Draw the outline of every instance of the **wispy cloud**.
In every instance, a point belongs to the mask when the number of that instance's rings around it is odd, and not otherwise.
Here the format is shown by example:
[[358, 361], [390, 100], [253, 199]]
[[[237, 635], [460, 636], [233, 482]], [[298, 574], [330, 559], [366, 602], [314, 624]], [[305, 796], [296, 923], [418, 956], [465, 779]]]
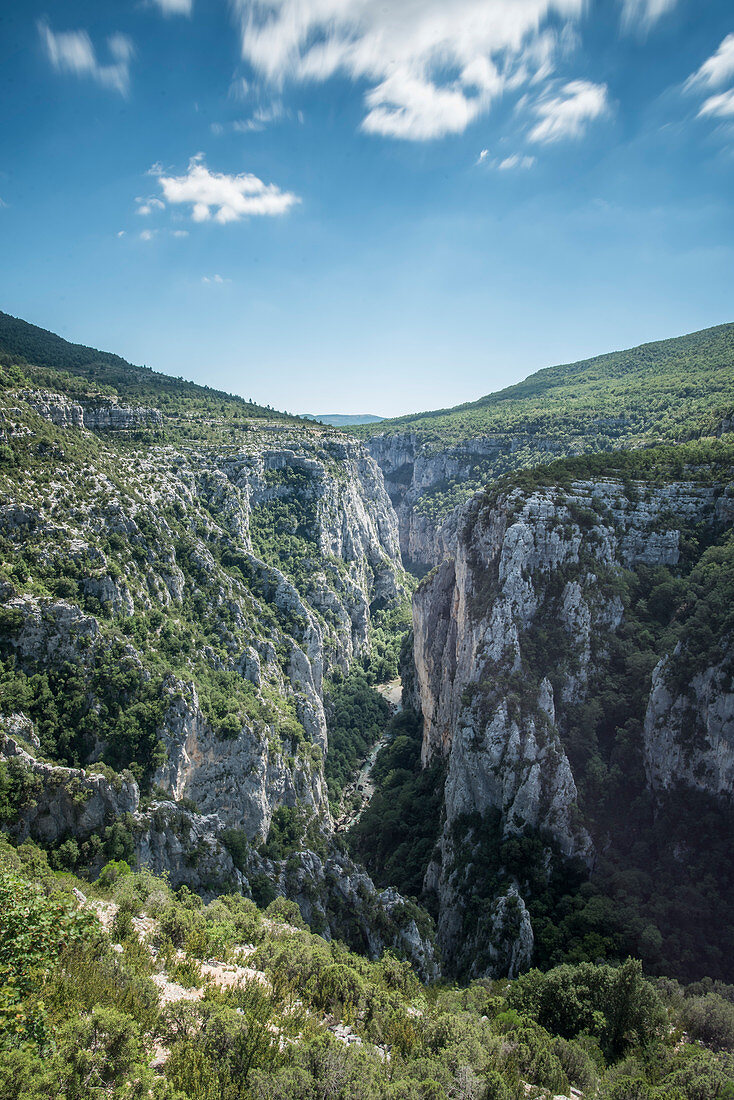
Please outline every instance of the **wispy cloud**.
[[524, 155], [515, 153], [503, 158], [490, 159], [490, 151], [483, 148], [476, 162], [476, 166], [483, 165], [490, 169], [501, 171], [509, 171], [517, 169], [524, 170], [528, 170], [535, 166], [537, 157], [529, 155]]
[[135, 212], [141, 216], [149, 216], [158, 210], [164, 209], [165, 205], [161, 200], [156, 197], [146, 199], [138, 198], [135, 201], [139, 204]]
[[232, 123], [232, 127], [235, 132], [256, 132], [264, 130], [267, 126], [284, 118], [285, 113], [282, 101], [275, 101], [267, 106], [256, 108], [252, 115], [249, 119], [237, 120]]
[[166, 15], [178, 15], [191, 16], [193, 5], [193, 0], [150, 0], [153, 6], [157, 7]]
[[202, 283], [209, 285], [223, 285], [232, 281], [225, 278], [218, 274], [214, 274], [213, 276], [202, 276]]
[[698, 117], [707, 117], [734, 118], [734, 87], [725, 92], [710, 97], [703, 103], [698, 112]]
[[518, 169], [527, 170], [531, 169], [536, 163], [536, 158], [533, 156], [513, 154], [500, 161], [497, 165], [498, 170], [503, 171]]
[[324, 81], [340, 73], [368, 84], [362, 128], [368, 133], [409, 140], [427, 140], [465, 131], [472, 121], [487, 111], [504, 92], [549, 77], [558, 54], [566, 50], [570, 35], [551, 29], [550, 21], [563, 27], [582, 16], [586, 0], [452, 0], [393, 0], [389, 5], [366, 0], [232, 0], [240, 11], [243, 56], [263, 80], [278, 88], [288, 81]]
[[212, 219], [223, 225], [249, 216], [275, 216], [284, 214], [300, 200], [295, 194], [281, 190], [277, 185], [265, 183], [253, 174], [247, 173], [236, 175], [211, 172], [204, 162], [203, 154], [198, 154], [190, 160], [186, 174], [179, 176], [167, 176], [159, 169], [154, 173], [158, 175], [164, 202], [169, 205], [190, 204], [193, 221], [202, 222]]
[[606, 85], [598, 85], [582, 79], [565, 84], [557, 94], [547, 94], [536, 103], [534, 109], [539, 120], [530, 131], [529, 140], [536, 143], [549, 144], [563, 140], [580, 138], [585, 134], [589, 124], [593, 121], [608, 114], [610, 110]]
[[130, 76], [130, 62], [134, 54], [134, 46], [130, 38], [122, 34], [115, 34], [107, 38], [107, 47], [111, 61], [106, 64], [100, 63], [90, 37], [85, 30], [54, 33], [46, 21], [38, 21], [38, 30], [48, 58], [56, 71], [91, 78], [104, 87], [115, 90], [124, 95], [128, 93]]
[[623, 25], [628, 31], [646, 33], [659, 20], [676, 6], [678, 0], [622, 0], [623, 5], [622, 18]]
[[245, 133], [262, 132], [269, 126], [291, 116], [284, 108], [282, 101], [277, 100], [265, 106], [260, 106], [254, 109], [249, 118], [237, 119], [227, 123], [213, 122], [210, 127], [212, 133], [218, 136], [230, 131], [236, 133]]
[[705, 61], [697, 71], [690, 76], [686, 82], [686, 89], [692, 89], [696, 88], [707, 89], [719, 88], [734, 77], [734, 32], [723, 40], [715, 53]]
[[715, 89], [722, 88], [734, 79], [734, 32], [724, 38], [718, 48], [686, 81], [684, 87], [685, 91], [706, 97], [699, 107], [697, 118], [719, 118], [727, 120], [734, 118], [734, 86], [716, 93]]

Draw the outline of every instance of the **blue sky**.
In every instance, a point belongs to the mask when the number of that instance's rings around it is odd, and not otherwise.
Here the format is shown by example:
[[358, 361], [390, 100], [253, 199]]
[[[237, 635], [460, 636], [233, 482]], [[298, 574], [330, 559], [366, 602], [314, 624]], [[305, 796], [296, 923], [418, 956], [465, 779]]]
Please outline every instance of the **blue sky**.
[[730, 0], [228, 0], [0, 0], [0, 308], [79, 341], [291, 411], [397, 414], [472, 400], [544, 366], [734, 320], [734, 10]]

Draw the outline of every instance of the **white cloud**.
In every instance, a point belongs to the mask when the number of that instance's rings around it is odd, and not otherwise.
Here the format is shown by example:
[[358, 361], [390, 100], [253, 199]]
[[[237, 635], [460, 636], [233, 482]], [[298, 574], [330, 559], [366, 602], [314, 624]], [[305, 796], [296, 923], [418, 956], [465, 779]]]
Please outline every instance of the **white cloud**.
[[686, 88], [717, 88], [728, 82], [734, 75], [734, 32], [723, 40], [715, 53], [705, 61], [697, 71], [689, 77], [686, 83]]
[[286, 115], [281, 101], [275, 101], [267, 107], [258, 107], [253, 113], [252, 118], [234, 121], [231, 128], [236, 132], [258, 132], [263, 130], [270, 124], [280, 120]]
[[709, 97], [703, 104], [698, 113], [698, 117], [707, 117], [705, 116], [728, 118], [734, 118], [734, 87], [725, 92]]
[[126, 235], [126, 231], [122, 230], [121, 230], [117, 232], [117, 236], [118, 238], [122, 238]]
[[274, 184], [267, 184], [251, 173], [236, 175], [211, 172], [203, 161], [203, 154], [199, 154], [190, 160], [187, 173], [181, 176], [166, 176], [159, 172], [159, 181], [165, 202], [169, 204], [187, 204], [192, 206], [192, 219], [197, 222], [204, 222], [212, 218], [221, 224], [239, 220], [247, 216], [272, 216], [284, 214], [300, 200], [296, 195], [283, 191]]
[[140, 240], [147, 242], [152, 240], [155, 235], [156, 231], [147, 229], [142, 231], [139, 235]]
[[676, 6], [678, 0], [622, 0], [623, 4], [622, 21], [625, 28], [632, 31], [645, 32], [661, 18]]
[[489, 156], [489, 149], [485, 148], [486, 149], [482, 149], [476, 162], [477, 165], [481, 164], [486, 161]]
[[237, 101], [244, 101], [250, 93], [250, 85], [247, 79], [242, 76], [233, 80], [230, 84], [228, 93], [230, 98]]
[[175, 238], [185, 238], [189, 236], [188, 230], [179, 229], [171, 231], [171, 235]]
[[212, 285], [223, 285], [230, 282], [231, 280], [223, 278], [220, 274], [216, 274], [210, 277], [208, 276], [202, 276], [202, 283]]
[[565, 84], [557, 95], [548, 95], [538, 101], [535, 106], [535, 112], [539, 120], [529, 133], [529, 140], [538, 143], [548, 144], [567, 139], [577, 139], [583, 136], [590, 122], [609, 113], [609, 105], [606, 85], [598, 85], [582, 79]]
[[164, 209], [165, 205], [161, 200], [155, 197], [144, 200], [137, 198], [136, 201], [139, 204], [136, 210], [136, 214], [143, 216], [150, 216], [154, 211]]
[[193, 0], [150, 0], [157, 7], [166, 15], [181, 15], [190, 16], [192, 12]]
[[98, 61], [95, 49], [87, 32], [83, 30], [55, 33], [45, 20], [37, 23], [40, 36], [51, 64], [57, 72], [69, 73], [80, 77], [87, 76], [103, 86], [117, 91], [124, 95], [128, 92], [130, 62], [134, 54], [134, 45], [126, 35], [115, 34], [107, 38], [107, 46], [112, 63], [102, 64]]
[[535, 166], [536, 160], [535, 156], [522, 156], [518, 154], [513, 154], [499, 162], [497, 166], [498, 170], [503, 171], [518, 169], [528, 170]]
[[390, 4], [369, 0], [233, 0], [241, 15], [243, 56], [262, 78], [278, 88], [287, 80], [324, 81], [338, 73], [367, 84], [362, 128], [369, 133], [411, 140], [425, 140], [463, 131], [505, 91], [546, 77], [552, 72], [555, 56], [567, 48], [570, 35], [550, 30], [546, 23], [553, 16], [563, 25], [582, 16], [586, 0], [442, 0], [392, 0]]

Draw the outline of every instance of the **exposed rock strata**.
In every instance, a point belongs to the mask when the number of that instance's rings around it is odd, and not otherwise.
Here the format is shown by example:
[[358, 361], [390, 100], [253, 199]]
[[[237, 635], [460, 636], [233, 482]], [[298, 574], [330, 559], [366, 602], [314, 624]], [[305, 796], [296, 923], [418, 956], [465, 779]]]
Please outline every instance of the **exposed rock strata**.
[[[251, 883], [266, 881], [274, 891], [294, 897], [322, 931], [378, 955], [387, 945], [406, 953], [428, 978], [436, 972], [431, 936], [418, 910], [393, 891], [381, 891], [334, 845], [323, 770], [327, 741], [323, 702], [324, 676], [368, 650], [371, 613], [392, 605], [404, 589], [397, 524], [378, 466], [359, 443], [322, 430], [260, 425], [232, 446], [146, 446], [134, 454], [106, 436], [94, 461], [55, 463], [50, 480], [36, 483], [32, 470], [13, 472], [0, 494], [0, 533], [16, 559], [25, 554], [33, 567], [0, 586], [4, 652], [27, 676], [39, 672], [57, 677], [74, 668], [75, 689], [95, 713], [109, 704], [96, 673], [114, 646], [115, 661], [129, 670], [130, 703], [145, 684], [156, 684], [157, 746], [152, 802], [142, 802], [135, 778], [102, 765], [108, 745], [81, 737], [69, 753], [84, 766], [69, 768], [39, 758], [54, 747], [21, 712], [2, 719], [0, 756], [28, 796], [7, 828], [18, 841], [31, 836], [66, 860], [78, 846], [94, 871], [115, 851], [210, 896], [221, 889], [251, 890]], [[63, 432], [64, 447], [87, 431], [157, 425], [161, 414], [111, 405], [95, 411], [59, 393], [12, 394], [18, 406], [4, 423], [32, 440], [39, 415]], [[274, 814], [281, 807], [295, 808], [321, 838], [318, 854], [298, 847], [288, 860], [272, 861], [260, 853]], [[210, 686], [209, 673], [236, 677], [251, 688], [249, 709], [221, 730], [200, 697]], [[205, 619], [209, 641], [195, 653], [187, 634], [176, 652], [175, 627]], [[160, 677], [171, 652], [177, 672]], [[296, 536], [293, 558], [280, 552]], [[225, 841], [236, 838], [237, 863]]]
[[[450, 483], [467, 482], [478, 486], [490, 480], [499, 459], [507, 468], [513, 468], [512, 455], [530, 442], [528, 436], [489, 435], [441, 446], [435, 445], [412, 432], [375, 434], [364, 442], [382, 470], [386, 487], [399, 519], [400, 540], [404, 560], [417, 570], [432, 568], [452, 553], [456, 532], [456, 515], [434, 514], [433, 509], [422, 510], [421, 498], [432, 491]], [[532, 436], [532, 446], [538, 455], [537, 462], [565, 453], [563, 445], [553, 440]]]
[[[173, 887], [185, 884], [210, 898], [223, 890], [240, 890], [250, 895], [251, 881], [265, 876], [279, 894], [297, 901], [305, 918], [327, 938], [340, 937], [375, 958], [389, 947], [408, 957], [426, 981], [438, 976], [437, 958], [430, 929], [418, 929], [419, 911], [393, 889], [378, 891], [369, 877], [336, 849], [325, 860], [309, 850], [297, 852], [287, 860], [275, 862], [262, 857], [255, 846], [249, 849], [245, 865], [236, 866], [223, 840], [231, 813], [226, 805], [209, 813], [199, 813], [174, 801], [158, 801], [143, 809], [137, 784], [129, 773], [114, 777], [87, 769], [73, 769], [42, 762], [7, 732], [0, 731], [0, 764], [21, 768], [27, 792], [21, 812], [6, 828], [18, 843], [30, 838], [54, 848], [71, 838], [82, 843], [116, 823], [128, 832], [137, 861], [157, 873], [166, 872]], [[5, 729], [22, 734], [26, 743], [37, 740], [27, 717], [16, 715], [2, 723]], [[105, 859], [100, 851], [92, 869], [98, 871]]]
[[[471, 956], [487, 933], [482, 923], [467, 931], [464, 911], [471, 888], [471, 873], [459, 858], [461, 850], [472, 852], [473, 822], [497, 811], [504, 834], [520, 833], [527, 826], [550, 838], [564, 856], [592, 863], [595, 848], [578, 810], [576, 784], [563, 741], [567, 706], [585, 700], [596, 665], [604, 661], [605, 645], [623, 622], [624, 609], [615, 578], [621, 570], [642, 566], [676, 566], [681, 556], [681, 528], [703, 522], [717, 528], [734, 518], [733, 499], [724, 486], [680, 482], [663, 486], [629, 485], [613, 478], [574, 483], [569, 489], [516, 490], [493, 501], [479, 493], [459, 514], [455, 557], [440, 564], [419, 587], [414, 600], [415, 663], [419, 698], [424, 718], [423, 763], [439, 755], [447, 759], [443, 828], [438, 859], [429, 866], [425, 887], [437, 891], [440, 906], [439, 941], [447, 964], [471, 973]], [[734, 774], [734, 694], [721, 668], [706, 670], [679, 696], [666, 685], [664, 660], [655, 673], [645, 729], [646, 764], [653, 787], [682, 782], [731, 793]], [[529, 937], [525, 930], [519, 940], [484, 953], [487, 970], [503, 969], [508, 959], [524, 957]], [[530, 643], [541, 623], [558, 633], [558, 652], [538, 654]], [[703, 734], [687, 746], [683, 728], [693, 709]]]
[[653, 683], [644, 724], [644, 750], [646, 771], [649, 784], [655, 790], [670, 790], [681, 784], [717, 795], [730, 797], [734, 791], [734, 645], [729, 638], [727, 646], [729, 655], [725, 661], [698, 673], [685, 685], [675, 685], [670, 674], [670, 657], [663, 658], [653, 673]]

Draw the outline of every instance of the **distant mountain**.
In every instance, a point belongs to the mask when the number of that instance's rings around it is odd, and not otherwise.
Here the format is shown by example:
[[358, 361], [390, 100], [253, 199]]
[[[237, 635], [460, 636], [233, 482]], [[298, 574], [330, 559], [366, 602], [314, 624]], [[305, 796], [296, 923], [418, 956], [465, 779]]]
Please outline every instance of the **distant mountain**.
[[387, 488], [400, 519], [403, 558], [424, 568], [443, 560], [445, 546], [435, 539], [436, 529], [455, 506], [498, 477], [519, 468], [529, 468], [564, 456], [678, 442], [730, 432], [734, 410], [734, 324], [729, 323], [691, 334], [603, 355], [582, 362], [545, 368], [517, 384], [464, 405], [397, 418], [349, 430], [366, 442], [383, 472]]
[[32, 377], [34, 384], [45, 386], [59, 385], [64, 392], [69, 392], [70, 381], [42, 377], [43, 370], [62, 372], [78, 380], [77, 390], [88, 386], [127, 402], [150, 403], [169, 414], [185, 409], [192, 415], [246, 416], [293, 422], [294, 418], [267, 407], [259, 406], [239, 396], [157, 372], [145, 366], [133, 365], [118, 355], [68, 341], [52, 332], [0, 311], [0, 352], [14, 359], [20, 357], [33, 366]]
[[[514, 385], [470, 402], [439, 410], [421, 412], [384, 420], [377, 433], [369, 430], [356, 433], [361, 437], [412, 433], [433, 450], [442, 450], [446, 445], [507, 433], [565, 438], [606, 435], [612, 445], [633, 445], [653, 439], [672, 441], [689, 431], [697, 435], [706, 420], [712, 429], [720, 417], [732, 409], [734, 386], [734, 322], [586, 360], [542, 369]], [[594, 437], [593, 449], [607, 449]]]
[[353, 415], [343, 414], [302, 414], [303, 419], [313, 420], [336, 427], [355, 426], [380, 423], [385, 418], [369, 414], [357, 414]]

